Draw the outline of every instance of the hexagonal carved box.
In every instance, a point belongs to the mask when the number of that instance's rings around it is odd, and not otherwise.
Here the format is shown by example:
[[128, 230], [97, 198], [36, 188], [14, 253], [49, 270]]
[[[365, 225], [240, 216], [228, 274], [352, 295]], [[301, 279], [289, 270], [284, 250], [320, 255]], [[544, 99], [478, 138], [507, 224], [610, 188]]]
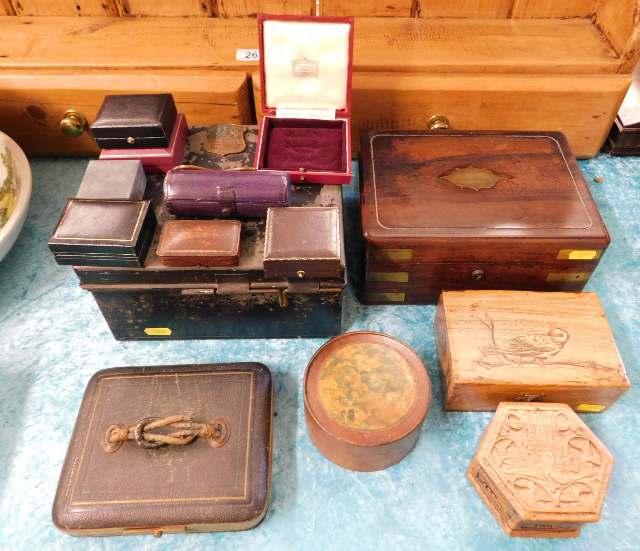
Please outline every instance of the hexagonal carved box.
[[489, 509], [509, 536], [536, 537], [578, 537], [582, 523], [599, 521], [614, 458], [586, 425], [566, 404], [502, 402], [499, 406], [468, 469], [468, 477]]

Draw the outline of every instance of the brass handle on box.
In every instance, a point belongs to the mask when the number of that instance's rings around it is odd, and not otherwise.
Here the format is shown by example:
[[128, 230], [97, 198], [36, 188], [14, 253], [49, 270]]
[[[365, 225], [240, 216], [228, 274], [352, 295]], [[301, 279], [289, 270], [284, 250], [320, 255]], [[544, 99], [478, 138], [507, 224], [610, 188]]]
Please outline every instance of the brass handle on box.
[[450, 128], [450, 123], [449, 119], [445, 116], [436, 114], [431, 116], [427, 122], [427, 126], [429, 130], [445, 130]]
[[484, 279], [485, 278], [485, 274], [484, 270], [480, 269], [476, 269], [471, 272], [471, 278], [476, 281], [480, 281]]
[[69, 137], [80, 137], [84, 132], [88, 123], [86, 116], [79, 112], [73, 109], [69, 109], [64, 114], [59, 124], [62, 133]]

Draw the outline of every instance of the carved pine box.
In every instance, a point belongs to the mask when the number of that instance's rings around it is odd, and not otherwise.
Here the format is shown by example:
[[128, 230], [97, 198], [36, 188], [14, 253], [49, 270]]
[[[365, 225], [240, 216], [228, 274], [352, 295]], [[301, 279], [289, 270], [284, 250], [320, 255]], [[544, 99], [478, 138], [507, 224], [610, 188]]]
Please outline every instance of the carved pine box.
[[88, 384], [69, 445], [53, 507], [53, 521], [61, 531], [78, 536], [152, 534], [160, 535], [164, 532], [199, 532], [245, 530], [257, 525], [264, 517], [269, 504], [273, 407], [273, 387], [269, 368], [259, 363], [237, 363], [106, 369], [95, 374]]
[[579, 412], [601, 412], [617, 400], [631, 386], [602, 306], [595, 293], [558, 293], [503, 291], [442, 292], [436, 314], [436, 340], [445, 389], [445, 409], [471, 411], [494, 410], [501, 401], [524, 401], [563, 402]]
[[564, 136], [558, 133], [433, 131], [429, 132], [373, 131], [364, 137], [361, 153], [361, 205], [362, 229], [366, 246], [366, 266], [362, 298], [365, 303], [415, 304], [435, 303], [441, 290], [486, 289], [556, 290], [581, 290], [596, 267], [609, 242], [609, 235]]
[[579, 536], [583, 523], [597, 522], [600, 517], [614, 459], [606, 448], [574, 412], [565, 404], [552, 403], [542, 404], [525, 404], [503, 401], [498, 408], [468, 469], [468, 477], [489, 510], [509, 536], [516, 537], [566, 538]]

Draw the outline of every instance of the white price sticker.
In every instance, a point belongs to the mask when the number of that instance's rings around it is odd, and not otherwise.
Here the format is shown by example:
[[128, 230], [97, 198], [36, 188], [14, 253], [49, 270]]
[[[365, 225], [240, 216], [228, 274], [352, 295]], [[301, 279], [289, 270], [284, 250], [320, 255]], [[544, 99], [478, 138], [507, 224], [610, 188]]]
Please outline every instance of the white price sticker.
[[255, 62], [260, 60], [260, 55], [258, 49], [236, 49], [236, 61], [249, 62]]

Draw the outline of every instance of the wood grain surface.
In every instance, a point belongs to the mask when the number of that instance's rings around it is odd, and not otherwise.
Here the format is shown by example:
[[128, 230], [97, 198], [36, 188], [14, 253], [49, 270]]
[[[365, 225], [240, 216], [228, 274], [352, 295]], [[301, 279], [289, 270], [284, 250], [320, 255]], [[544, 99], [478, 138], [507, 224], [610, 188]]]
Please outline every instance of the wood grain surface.
[[502, 402], [484, 435], [468, 470], [468, 477], [482, 499], [508, 535], [519, 537], [577, 537], [583, 523], [597, 522], [600, 518], [613, 463], [612, 455], [581, 419], [565, 403], [529, 404]]
[[441, 296], [436, 315], [436, 339], [443, 377], [446, 382], [446, 409], [476, 411], [495, 409], [500, 401], [533, 401], [566, 403], [577, 411], [594, 412], [605, 409], [629, 388], [629, 382], [601, 303], [595, 293], [545, 293], [510, 291], [445, 291]]
[[95, 154], [98, 146], [87, 131], [79, 138], [65, 137], [59, 129], [59, 123], [67, 109], [75, 109], [83, 113], [91, 123], [94, 118], [106, 94], [172, 92], [179, 111], [185, 114], [190, 125], [199, 126], [232, 121], [238, 124], [249, 124], [251, 116], [246, 78], [242, 73], [204, 70], [187, 71], [94, 71], [65, 70], [32, 74], [25, 71], [0, 72], [0, 126], [8, 133], [30, 154]]

